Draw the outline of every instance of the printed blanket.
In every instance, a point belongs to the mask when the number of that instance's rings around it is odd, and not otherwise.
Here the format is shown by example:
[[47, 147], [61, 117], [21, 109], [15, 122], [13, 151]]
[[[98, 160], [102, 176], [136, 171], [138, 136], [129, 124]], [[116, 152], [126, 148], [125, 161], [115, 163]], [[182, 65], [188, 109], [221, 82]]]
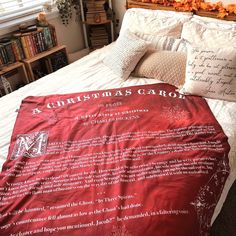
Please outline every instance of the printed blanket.
[[37, 97], [28, 97], [22, 102], [15, 125], [8, 156], [0, 176], [0, 231], [3, 236], [48, 235], [92, 236], [96, 235], [119, 236], [184, 236], [188, 235], [195, 236], [208, 235], [211, 218], [229, 172], [228, 159], [229, 146], [225, 135], [210, 110], [204, 99], [194, 96], [185, 97], [177, 92], [175, 87], [165, 84], [154, 84], [99, 91], [93, 91], [74, 94]]

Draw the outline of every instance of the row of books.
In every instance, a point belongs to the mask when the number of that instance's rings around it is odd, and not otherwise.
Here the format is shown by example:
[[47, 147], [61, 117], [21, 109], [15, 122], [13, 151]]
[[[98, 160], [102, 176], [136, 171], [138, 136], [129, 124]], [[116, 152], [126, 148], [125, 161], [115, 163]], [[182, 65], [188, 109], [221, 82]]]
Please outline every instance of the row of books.
[[24, 59], [24, 56], [22, 48], [21, 43], [19, 40], [19, 39], [4, 39], [0, 41], [0, 66], [1, 66], [16, 62], [17, 60], [21, 60]]
[[55, 29], [56, 28], [51, 25], [44, 27], [37, 27], [35, 31], [24, 33], [15, 33], [13, 36], [19, 39], [20, 39], [24, 53], [26, 59], [33, 57], [38, 54], [51, 48], [57, 45], [57, 39]]
[[90, 27], [89, 35], [90, 41], [90, 47], [94, 49], [100, 48], [109, 43], [109, 36], [106, 27], [103, 25], [98, 25]]
[[57, 40], [55, 28], [51, 25], [44, 27], [36, 27], [34, 31], [22, 33], [23, 32], [15, 32], [11, 37], [0, 39], [0, 67], [7, 65], [14, 62], [33, 57], [40, 53], [49, 49], [57, 45]]
[[107, 19], [106, 10], [105, 12], [104, 6], [105, 2], [104, 0], [102, 1], [88, 1], [86, 4], [87, 10], [86, 15], [86, 19], [87, 23], [101, 23], [106, 21]]

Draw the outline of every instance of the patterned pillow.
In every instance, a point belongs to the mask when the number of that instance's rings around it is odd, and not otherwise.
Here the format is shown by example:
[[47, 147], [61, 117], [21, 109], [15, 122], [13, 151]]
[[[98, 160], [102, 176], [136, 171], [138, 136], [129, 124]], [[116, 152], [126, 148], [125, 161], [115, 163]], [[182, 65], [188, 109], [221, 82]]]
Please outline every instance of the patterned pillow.
[[188, 50], [187, 62], [186, 71], [186, 78], [185, 83], [183, 87], [179, 92], [186, 94], [192, 94], [206, 97], [231, 101], [236, 101], [236, 49], [232, 48], [214, 49], [209, 49], [194, 47], [189, 47]]
[[180, 45], [184, 40], [185, 39], [177, 39], [172, 37], [166, 36], [160, 36], [148, 34], [139, 33], [135, 33], [135, 35], [144, 40], [150, 42], [150, 48], [157, 50], [160, 50], [177, 51]]
[[133, 71], [136, 65], [143, 55], [144, 55], [148, 48], [150, 44], [146, 41], [141, 39], [129, 31], [127, 30], [123, 35], [119, 37], [115, 43], [114, 47], [111, 50], [105, 57], [102, 62], [111, 69], [115, 74], [124, 79], [127, 79], [132, 71]]
[[174, 85], [178, 87], [184, 84], [185, 77], [186, 59], [186, 54], [182, 52], [162, 51], [148, 51], [144, 56], [139, 62], [134, 71], [134, 76], [139, 77], [144, 77], [158, 79], [163, 81], [164, 82]]

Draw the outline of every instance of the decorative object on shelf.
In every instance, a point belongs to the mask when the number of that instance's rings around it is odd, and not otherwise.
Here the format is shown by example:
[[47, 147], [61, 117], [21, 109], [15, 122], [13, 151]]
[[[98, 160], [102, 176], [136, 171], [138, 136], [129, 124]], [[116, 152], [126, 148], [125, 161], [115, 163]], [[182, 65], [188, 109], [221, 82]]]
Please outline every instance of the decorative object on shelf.
[[[8, 94], [12, 92], [12, 89], [10, 84], [8, 80], [2, 75], [1, 77], [0, 75], [0, 91], [3, 91], [2, 90], [6, 93], [4, 94]], [[3, 94], [2, 92], [0, 93]]]
[[37, 25], [43, 27], [45, 27], [49, 25], [48, 21], [47, 21], [45, 12], [40, 12], [37, 17]]
[[76, 12], [77, 18], [77, 20], [79, 20], [80, 10], [80, 0], [54, 0], [57, 7], [59, 11], [60, 17], [64, 25], [68, 25], [69, 24], [69, 20], [72, 18], [73, 12], [73, 8]]

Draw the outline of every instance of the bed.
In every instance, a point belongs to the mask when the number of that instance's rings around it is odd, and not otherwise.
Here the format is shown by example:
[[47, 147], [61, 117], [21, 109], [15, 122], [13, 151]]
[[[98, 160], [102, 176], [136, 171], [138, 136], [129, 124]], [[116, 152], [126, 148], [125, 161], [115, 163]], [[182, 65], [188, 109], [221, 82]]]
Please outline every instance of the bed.
[[[236, 157], [236, 139], [235, 54], [236, 43], [235, 23], [195, 16], [192, 13], [142, 9], [127, 9], [122, 25], [119, 38], [116, 42], [93, 52], [87, 56], [0, 99], [0, 122], [1, 126], [0, 145], [0, 160], [2, 168], [0, 183], [0, 234], [5, 236], [42, 235], [115, 235], [119, 236], [158, 235], [162, 236], [207, 235], [235, 235], [236, 205], [235, 201]], [[143, 7], [153, 9], [153, 4], [128, 1], [128, 6]]]

